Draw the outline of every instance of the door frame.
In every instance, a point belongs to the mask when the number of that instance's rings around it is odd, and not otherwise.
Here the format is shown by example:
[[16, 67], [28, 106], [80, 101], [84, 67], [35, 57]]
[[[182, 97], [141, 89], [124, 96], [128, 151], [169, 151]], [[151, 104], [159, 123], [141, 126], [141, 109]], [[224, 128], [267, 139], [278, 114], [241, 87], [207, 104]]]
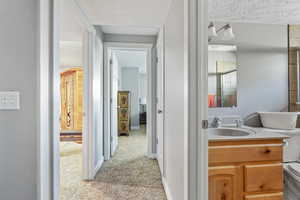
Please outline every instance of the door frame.
[[[114, 71], [117, 69], [111, 69], [115, 67], [114, 55], [111, 49], [108, 49], [108, 58], [107, 58], [109, 62], [108, 62], [110, 73], [109, 72], [110, 78], [109, 86], [110, 90], [109, 89], [110, 97], [110, 109], [109, 107], [110, 115], [109, 121], [110, 125], [109, 127], [110, 129], [110, 149], [110, 156], [112, 157], [114, 154], [118, 145], [118, 138], [117, 141], [113, 141], [115, 142], [115, 146], [113, 146], [111, 145], [113, 142], [112, 130], [113, 123], [112, 118], [113, 120], [113, 114], [112, 116], [113, 109], [116, 109], [117, 115], [118, 117], [118, 109], [117, 107], [113, 108], [112, 103], [113, 105], [113, 100], [112, 93], [114, 85], [115, 84], [117, 84], [119, 86], [118, 83], [114, 83], [113, 77], [114, 75]], [[117, 132], [118, 132], [118, 122], [116, 118], [117, 127], [115, 127]], [[118, 100], [118, 97], [117, 95], [115, 100], [119, 101]], [[110, 62], [112, 59], [112, 63]], [[116, 102], [117, 104], [119, 103], [117, 102]], [[118, 68], [117, 70], [119, 70]], [[118, 88], [119, 91], [119, 87]], [[118, 136], [118, 133], [117, 134]]]
[[[59, 30], [60, 20], [60, 0], [39, 0], [39, 14], [38, 18], [39, 28], [38, 47], [39, 51], [38, 62], [38, 83], [38, 118], [37, 127], [38, 137], [37, 180], [37, 199], [42, 200], [59, 200], [60, 188], [60, 154], [59, 150], [60, 136], [60, 94], [60, 79], [59, 58], [60, 28]], [[77, 11], [75, 16], [82, 26], [85, 31], [84, 42], [84, 68], [84, 104], [85, 108], [84, 119], [85, 128], [83, 130], [83, 170], [83, 179], [88, 180], [93, 179], [95, 169], [93, 166], [94, 156], [93, 139], [92, 135], [93, 125], [91, 122], [93, 115], [92, 116], [93, 103], [92, 98], [89, 98], [93, 88], [92, 81], [94, 58], [94, 39], [96, 36], [96, 30], [89, 22], [76, 0], [72, 0]]]
[[147, 113], [147, 156], [152, 158], [156, 157], [154, 150], [155, 150], [154, 145], [154, 141], [156, 140], [155, 135], [155, 122], [156, 118], [155, 114], [155, 94], [154, 96], [155, 88], [155, 74], [152, 66], [153, 66], [152, 56], [153, 44], [151, 43], [135, 43], [113, 42], [104, 42], [104, 159], [108, 161], [111, 157], [110, 152], [110, 146], [111, 142], [110, 141], [111, 131], [110, 124], [111, 126], [110, 120], [111, 112], [110, 108], [110, 104], [111, 94], [110, 95], [111, 88], [110, 84], [111, 82], [111, 71], [109, 67], [108, 53], [113, 50], [143, 50], [147, 52]]
[[203, 124], [208, 118], [208, 72], [207, 67], [208, 63], [208, 37], [207, 33], [209, 16], [208, 18], [208, 0], [184, 0], [184, 50], [185, 54], [184, 63], [184, 67], [185, 75], [184, 79], [185, 91], [185, 107], [184, 111], [185, 121], [185, 155], [184, 178], [184, 200], [208, 200], [208, 142], [207, 131]]

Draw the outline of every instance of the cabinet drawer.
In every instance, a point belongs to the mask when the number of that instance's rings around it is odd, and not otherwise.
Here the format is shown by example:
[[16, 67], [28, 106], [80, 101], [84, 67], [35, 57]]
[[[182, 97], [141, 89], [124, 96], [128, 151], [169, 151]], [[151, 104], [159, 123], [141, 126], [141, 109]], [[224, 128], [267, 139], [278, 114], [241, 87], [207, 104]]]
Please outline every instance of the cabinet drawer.
[[270, 164], [266, 165], [246, 165], [244, 170], [245, 176], [245, 191], [248, 192], [262, 192], [283, 190], [283, 169], [282, 164]]
[[129, 122], [127, 121], [119, 121], [119, 133], [129, 133]]
[[209, 149], [209, 164], [212, 165], [224, 163], [242, 162], [261, 161], [282, 161], [282, 144], [264, 144], [260, 145], [243, 145], [221, 146], [210, 146]]
[[279, 193], [266, 194], [256, 195], [249, 195], [245, 197], [245, 200], [283, 200], [283, 193], [281, 192]]
[[118, 112], [119, 110], [119, 120], [124, 121], [128, 120], [129, 119], [129, 115], [128, 108], [119, 108]]

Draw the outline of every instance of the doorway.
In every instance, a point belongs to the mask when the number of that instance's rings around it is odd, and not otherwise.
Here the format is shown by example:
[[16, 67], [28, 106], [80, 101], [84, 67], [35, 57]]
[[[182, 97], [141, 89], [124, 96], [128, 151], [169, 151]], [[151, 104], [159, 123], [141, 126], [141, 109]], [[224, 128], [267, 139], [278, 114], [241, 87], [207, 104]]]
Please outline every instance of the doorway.
[[[152, 44], [109, 43], [105, 43], [105, 69], [106, 78], [104, 86], [105, 90], [105, 117], [105, 135], [104, 150], [105, 160], [110, 160], [111, 156], [113, 156], [117, 149], [119, 136], [125, 135], [130, 136], [130, 133], [137, 131], [145, 132], [146, 146], [146, 154], [148, 157], [155, 158], [155, 148], [154, 141], [156, 140], [155, 131], [155, 116], [153, 111], [155, 108], [153, 98], [155, 90], [153, 86], [155, 75], [152, 69]], [[122, 106], [122, 99], [125, 99], [126, 103]]]
[[103, 100], [103, 43], [96, 34], [94, 27], [88, 23], [78, 4], [73, 0], [61, 1], [55, 6], [55, 11], [58, 12], [55, 16], [60, 16], [60, 27], [54, 26], [54, 32], [59, 34], [54, 42], [55, 48], [55, 61], [53, 69], [53, 99], [54, 103], [51, 112], [53, 116], [53, 172], [53, 199], [72, 199], [82, 193], [83, 185], [87, 184], [86, 180], [93, 180], [97, 172], [100, 168], [104, 160], [103, 155], [103, 118], [102, 114]]
[[[105, 156], [106, 161], [97, 175], [96, 180], [100, 182], [104, 182], [119, 187], [123, 187], [122, 193], [126, 193], [130, 187], [134, 187], [136, 195], [128, 194], [132, 199], [146, 197], [148, 192], [155, 199], [166, 199], [166, 196], [162, 181], [162, 172], [157, 162], [156, 143], [156, 101], [156, 69], [156, 63], [152, 66], [152, 53], [153, 49], [152, 44], [105, 43], [105, 69], [104, 77], [106, 78], [104, 87], [106, 91], [105, 93], [106, 109], [105, 113], [106, 127], [109, 131], [103, 133], [107, 133], [105, 141]], [[155, 194], [150, 191], [155, 189]], [[109, 195], [115, 196], [113, 193]], [[143, 187], [143, 192], [140, 191]]]
[[58, 157], [59, 163], [59, 199], [71, 199], [76, 193], [80, 184], [84, 177], [85, 169], [84, 160], [86, 157], [84, 154], [85, 136], [87, 132], [86, 125], [86, 118], [83, 114], [87, 112], [86, 98], [88, 90], [85, 86], [85, 83], [87, 79], [87, 69], [85, 51], [86, 39], [85, 39], [87, 30], [75, 16], [77, 12], [76, 7], [72, 1], [62, 1], [60, 4], [60, 20], [61, 18], [59, 41], [59, 69], [56, 74], [57, 78], [55, 79], [58, 89], [55, 94], [60, 102], [57, 109], [53, 109], [54, 114], [59, 116], [60, 121], [59, 126], [59, 133], [55, 133], [56, 135], [59, 151]]

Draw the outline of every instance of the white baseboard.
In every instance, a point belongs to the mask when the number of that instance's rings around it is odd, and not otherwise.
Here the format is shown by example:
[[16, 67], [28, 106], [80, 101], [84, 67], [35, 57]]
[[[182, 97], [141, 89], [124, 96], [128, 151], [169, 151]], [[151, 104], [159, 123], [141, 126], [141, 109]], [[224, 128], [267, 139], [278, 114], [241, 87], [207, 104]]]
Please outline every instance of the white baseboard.
[[134, 130], [139, 130], [140, 128], [140, 126], [131, 126], [131, 129]]
[[157, 157], [157, 155], [153, 153], [149, 154], [148, 153], [148, 157], [152, 159], [156, 159]]
[[167, 198], [167, 200], [173, 200], [172, 196], [167, 183], [166, 179], [163, 177], [162, 176], [162, 181], [163, 185]]
[[104, 157], [102, 156], [100, 160], [98, 161], [96, 166], [95, 167], [93, 171], [93, 177], [94, 179], [100, 169], [104, 161]]

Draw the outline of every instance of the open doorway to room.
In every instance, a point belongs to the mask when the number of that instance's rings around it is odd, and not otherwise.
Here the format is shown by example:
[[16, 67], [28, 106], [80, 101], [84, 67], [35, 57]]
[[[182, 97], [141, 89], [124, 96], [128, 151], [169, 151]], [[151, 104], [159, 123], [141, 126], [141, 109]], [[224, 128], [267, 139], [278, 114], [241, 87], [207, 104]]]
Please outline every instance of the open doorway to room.
[[55, 115], [59, 114], [60, 121], [59, 128], [59, 133], [55, 133], [55, 137], [59, 143], [59, 154], [57, 154], [59, 162], [59, 198], [62, 200], [74, 199], [84, 177], [84, 151], [83, 147], [86, 124], [84, 114], [86, 111], [86, 102], [85, 97], [87, 91], [85, 87], [87, 68], [85, 59], [86, 59], [85, 53], [86, 51], [85, 45], [86, 29], [78, 19], [78, 12], [73, 1], [62, 1], [60, 4], [60, 20], [59, 51], [59, 69], [56, 74], [55, 83], [59, 87], [55, 95], [55, 96], [59, 95], [60, 104], [58, 110], [54, 109]]
[[81, 182], [82, 178], [83, 165], [82, 154], [83, 150], [82, 146], [83, 138], [83, 111], [84, 113], [83, 104], [83, 77], [84, 71], [82, 67], [63, 67], [62, 69], [60, 82], [61, 100], [61, 114], [60, 121], [61, 122], [60, 141], [60, 199], [67, 199], [72, 196], [73, 196], [79, 183]]
[[147, 129], [146, 125], [147, 123], [147, 69], [146, 70], [147, 62], [147, 52], [144, 50], [128, 50], [116, 49], [111, 51], [110, 57], [111, 79], [111, 135], [112, 139], [111, 144], [111, 156], [115, 155], [119, 141], [121, 146], [126, 142], [131, 146], [136, 141], [140, 147], [132, 150], [131, 152], [140, 153], [147, 156], [147, 139], [146, 135]]

